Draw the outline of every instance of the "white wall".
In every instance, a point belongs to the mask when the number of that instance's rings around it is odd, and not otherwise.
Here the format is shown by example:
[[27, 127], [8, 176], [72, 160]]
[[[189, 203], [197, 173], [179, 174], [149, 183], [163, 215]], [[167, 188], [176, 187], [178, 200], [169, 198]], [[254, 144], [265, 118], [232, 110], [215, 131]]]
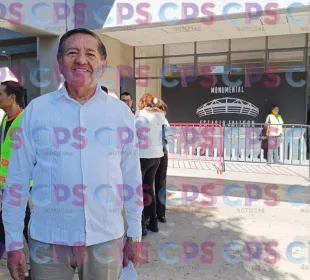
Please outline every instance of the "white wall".
[[102, 78], [103, 83], [110, 91], [115, 92], [119, 97], [120, 91], [120, 77], [118, 68], [121, 63], [121, 56], [120, 58], [121, 49], [120, 42], [117, 40], [107, 36], [100, 34], [98, 34], [105, 46], [107, 51], [107, 68]]
[[121, 88], [121, 92], [128, 92], [131, 94], [133, 101], [133, 105], [135, 104], [136, 96], [136, 84], [134, 76], [134, 47], [123, 43], [121, 43], [121, 55], [120, 53], [121, 60], [121, 64], [128, 68], [120, 73], [121, 77], [121, 82], [120, 86]]
[[[133, 47], [122, 43], [119, 41], [110, 37], [106, 36], [99, 32], [96, 32], [104, 44], [106, 48], [107, 52], [107, 68], [102, 78], [102, 83], [111, 91], [115, 92], [120, 97], [120, 89], [121, 83], [120, 85], [121, 75], [124, 77], [134, 78], [133, 67]], [[132, 86], [128, 91], [132, 92]]]

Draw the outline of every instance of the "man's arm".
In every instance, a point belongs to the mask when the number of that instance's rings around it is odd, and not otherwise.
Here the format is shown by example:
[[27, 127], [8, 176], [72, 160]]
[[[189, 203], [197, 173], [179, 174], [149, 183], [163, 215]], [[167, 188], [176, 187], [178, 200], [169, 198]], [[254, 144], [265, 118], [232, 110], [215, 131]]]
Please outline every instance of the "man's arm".
[[127, 122], [128, 127], [132, 133], [132, 141], [128, 141], [124, 146], [122, 152], [121, 167], [123, 178], [123, 185], [129, 185], [131, 189], [132, 195], [130, 195], [130, 199], [126, 199], [124, 202], [124, 206], [125, 210], [128, 227], [127, 236], [130, 237], [141, 237], [142, 233], [141, 220], [143, 205], [142, 176], [141, 171], [139, 153], [139, 149], [137, 146], [137, 135], [135, 125], [134, 116], [131, 112], [130, 115], [126, 116]]
[[14, 138], [14, 144], [10, 159], [4, 191], [2, 206], [2, 211], [6, 240], [6, 249], [8, 252], [18, 250], [23, 248], [23, 236], [24, 222], [26, 207], [29, 197], [29, 183], [32, 178], [32, 173], [35, 162], [35, 147], [32, 139], [31, 130], [31, 120], [30, 120], [32, 108], [32, 104], [30, 103], [24, 112], [18, 129]]

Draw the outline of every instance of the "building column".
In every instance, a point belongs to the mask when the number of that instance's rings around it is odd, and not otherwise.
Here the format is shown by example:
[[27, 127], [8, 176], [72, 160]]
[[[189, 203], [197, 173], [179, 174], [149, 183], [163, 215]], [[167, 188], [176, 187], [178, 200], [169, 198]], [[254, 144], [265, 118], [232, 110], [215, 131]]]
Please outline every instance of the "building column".
[[59, 69], [56, 57], [59, 43], [60, 37], [40, 37], [39, 42], [38, 55], [40, 59], [39, 62], [39, 69], [35, 70], [32, 76], [33, 82], [39, 86], [41, 91], [41, 95], [45, 94], [49, 92], [54, 91], [58, 89], [62, 81], [59, 71]]
[[102, 78], [102, 84], [106, 87], [107, 87], [109, 91], [114, 92], [118, 97], [120, 94], [120, 79], [119, 68], [121, 63], [120, 50], [120, 42], [117, 40], [99, 33], [97, 33], [101, 40], [105, 46], [107, 53], [107, 68]]

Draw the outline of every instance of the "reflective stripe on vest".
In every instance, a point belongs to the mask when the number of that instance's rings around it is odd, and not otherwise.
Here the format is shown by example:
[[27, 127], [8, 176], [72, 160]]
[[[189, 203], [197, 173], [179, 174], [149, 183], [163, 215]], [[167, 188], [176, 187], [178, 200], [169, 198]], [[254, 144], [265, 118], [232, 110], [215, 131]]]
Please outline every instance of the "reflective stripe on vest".
[[1, 151], [0, 172], [0, 184], [1, 188], [4, 188], [9, 162], [13, 148], [14, 144], [14, 140], [12, 138], [11, 140], [11, 135], [15, 133], [18, 127], [22, 117], [23, 113], [23, 110], [13, 121], [10, 127], [7, 132], [6, 136], [4, 139], [4, 135], [6, 124], [7, 124], [8, 116], [5, 116], [2, 126], [1, 145]]
[[5, 167], [8, 167], [9, 161], [5, 159], [1, 159], [1, 163], [0, 164]]

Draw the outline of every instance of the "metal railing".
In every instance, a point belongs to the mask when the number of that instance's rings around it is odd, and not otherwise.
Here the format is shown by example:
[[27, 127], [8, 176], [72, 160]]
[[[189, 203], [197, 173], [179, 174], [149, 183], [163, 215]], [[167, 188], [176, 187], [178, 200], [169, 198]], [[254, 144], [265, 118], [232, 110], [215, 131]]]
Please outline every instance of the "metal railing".
[[[292, 124], [269, 124], [269, 128], [265, 123], [254, 123], [248, 125], [243, 123], [233, 123], [225, 126], [224, 131], [224, 154], [223, 156], [225, 161], [244, 162], [257, 162], [271, 164], [295, 165], [308, 167], [308, 179], [310, 182], [310, 172], [309, 141], [310, 125]], [[266, 130], [269, 129], [269, 134]]]
[[243, 123], [236, 123], [232, 124], [227, 124], [224, 128], [224, 156], [225, 161], [250, 162], [257, 162], [273, 164], [273, 163], [291, 165], [309, 165], [309, 161], [307, 154], [309, 126], [296, 124], [285, 124], [281, 125], [271, 124], [269, 128], [269, 135], [267, 132], [266, 124], [260, 123], [251, 124], [247, 125]]
[[180, 160], [192, 160], [210, 162], [217, 168], [218, 173], [222, 172], [224, 167], [223, 148], [223, 127], [218, 124], [194, 123], [173, 123], [169, 125], [174, 131], [174, 143], [168, 146], [169, 159]]
[[169, 158], [177, 160], [193, 160], [211, 162], [217, 166], [218, 172], [225, 171], [225, 162], [240, 162], [308, 166], [309, 168], [309, 181], [310, 179], [309, 140], [310, 126], [297, 124], [282, 124], [278, 131], [278, 125], [271, 124], [269, 130], [270, 134], [267, 135], [266, 124], [262, 123], [244, 123], [230, 123], [222, 126], [218, 123], [175, 123], [171, 124], [175, 134], [174, 143], [169, 146], [168, 150], [169, 154]]

